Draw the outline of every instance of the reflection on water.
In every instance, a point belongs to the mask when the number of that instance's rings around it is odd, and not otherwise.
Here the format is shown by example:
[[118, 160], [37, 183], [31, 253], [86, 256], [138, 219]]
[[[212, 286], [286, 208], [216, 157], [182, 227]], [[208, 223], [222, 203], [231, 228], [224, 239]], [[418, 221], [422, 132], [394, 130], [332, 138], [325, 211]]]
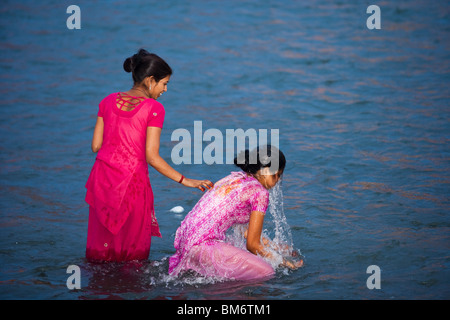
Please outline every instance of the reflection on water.
[[[67, 30], [65, 3], [26, 0], [5, 3], [0, 11], [1, 82], [0, 157], [0, 209], [1, 245], [0, 298], [113, 299], [207, 299], [211, 298], [268, 299], [449, 299], [449, 266], [449, 122], [449, 8], [445, 2], [416, 0], [381, 3], [382, 30], [366, 29], [366, 5], [353, 1], [328, 2], [323, 1], [264, 3], [235, 1], [204, 3], [197, 1], [129, 4], [113, 0], [107, 7], [100, 2], [78, 1], [82, 14], [82, 30]], [[160, 152], [169, 163], [172, 146], [170, 135], [176, 128], [188, 128], [198, 119], [205, 129], [280, 129], [280, 147], [287, 159], [282, 188], [284, 215], [292, 233], [286, 239], [305, 256], [306, 266], [298, 271], [280, 272], [272, 279], [255, 284], [171, 282], [163, 276], [168, 257], [173, 253], [174, 232], [184, 216], [168, 212], [176, 204], [191, 209], [202, 194], [179, 186], [150, 169], [150, 177], [155, 196], [155, 207], [163, 238], [153, 240], [149, 261], [139, 265], [108, 266], [87, 264], [84, 259], [88, 209], [84, 201], [84, 185], [95, 157], [89, 150], [99, 100], [113, 91], [126, 91], [131, 85], [131, 78], [122, 69], [123, 59], [142, 46], [163, 56], [175, 70], [167, 93], [161, 100], [167, 111]], [[236, 169], [227, 165], [181, 165], [176, 168], [188, 177], [217, 180]], [[73, 293], [65, 287], [67, 265], [80, 264], [85, 288]], [[381, 290], [368, 290], [366, 268], [374, 263], [382, 269]], [[268, 218], [265, 227], [275, 237], [276, 226]]]

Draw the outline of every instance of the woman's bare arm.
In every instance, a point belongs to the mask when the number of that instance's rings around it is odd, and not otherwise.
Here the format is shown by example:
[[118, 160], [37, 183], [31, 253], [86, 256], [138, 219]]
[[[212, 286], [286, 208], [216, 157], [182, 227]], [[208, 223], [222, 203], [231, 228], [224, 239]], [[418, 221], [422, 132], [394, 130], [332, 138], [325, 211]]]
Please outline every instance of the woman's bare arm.
[[[247, 235], [247, 249], [254, 254], [257, 254], [270, 259], [273, 258], [273, 255], [267, 248], [270, 244], [271, 241], [265, 238], [261, 238], [262, 231], [265, 213], [257, 211], [252, 211], [250, 217], [248, 229], [246, 233]], [[287, 260], [283, 258], [282, 265], [292, 269], [297, 269], [303, 265], [303, 261], [294, 262]]]
[[254, 254], [258, 254], [265, 257], [271, 257], [271, 253], [266, 250], [264, 245], [261, 241], [261, 237], [264, 219], [265, 213], [258, 211], [252, 211], [250, 217], [248, 229], [246, 233], [247, 243], [247, 249]]
[[102, 145], [103, 141], [103, 136], [104, 126], [103, 117], [97, 117], [97, 121], [95, 126], [94, 131], [91, 147], [91, 148], [94, 153], [98, 152]]

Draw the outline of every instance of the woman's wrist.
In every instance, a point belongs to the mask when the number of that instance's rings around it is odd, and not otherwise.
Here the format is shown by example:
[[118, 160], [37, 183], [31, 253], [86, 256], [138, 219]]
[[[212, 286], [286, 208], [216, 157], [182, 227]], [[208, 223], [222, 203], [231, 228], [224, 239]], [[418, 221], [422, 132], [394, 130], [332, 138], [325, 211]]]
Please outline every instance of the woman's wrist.
[[188, 187], [190, 187], [189, 181], [191, 180], [183, 175], [178, 182], [183, 186]]

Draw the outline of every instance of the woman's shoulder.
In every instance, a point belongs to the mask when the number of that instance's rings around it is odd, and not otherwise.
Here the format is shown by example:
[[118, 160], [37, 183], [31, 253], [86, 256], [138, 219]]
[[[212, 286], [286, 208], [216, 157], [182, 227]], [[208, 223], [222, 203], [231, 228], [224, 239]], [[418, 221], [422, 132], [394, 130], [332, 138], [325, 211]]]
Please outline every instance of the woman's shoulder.
[[269, 196], [269, 192], [256, 178], [249, 176], [243, 181], [242, 190], [242, 191], [247, 192], [250, 194], [262, 196]]
[[248, 183], [252, 188], [253, 189], [257, 191], [261, 191], [269, 193], [269, 192], [255, 177], [249, 176], [248, 176], [246, 180]]
[[165, 115], [165, 110], [163, 105], [159, 102], [151, 98], [149, 98], [145, 100], [141, 103], [143, 104], [141, 109], [142, 109], [146, 110], [148, 114], [153, 115], [151, 116]]
[[152, 107], [150, 108], [164, 110], [164, 108], [163, 104], [154, 99], [150, 98], [147, 99], [142, 102], [147, 106]]
[[142, 102], [143, 104], [143, 106], [142, 107], [153, 113], [157, 112], [159, 114], [165, 114], [165, 110], [163, 104], [151, 98], [148, 98]]
[[269, 194], [269, 190], [264, 187], [260, 182], [256, 181], [253, 184], [253, 188], [255, 191], [256, 192], [264, 194], [268, 196]]

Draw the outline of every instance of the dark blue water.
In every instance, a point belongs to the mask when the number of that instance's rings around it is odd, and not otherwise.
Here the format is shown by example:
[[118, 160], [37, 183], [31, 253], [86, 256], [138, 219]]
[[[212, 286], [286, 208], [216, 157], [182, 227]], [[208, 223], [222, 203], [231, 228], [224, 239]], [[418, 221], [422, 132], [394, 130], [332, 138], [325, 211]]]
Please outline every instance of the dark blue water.
[[[449, 214], [450, 152], [449, 61], [450, 8], [446, 1], [379, 1], [381, 12], [381, 30], [369, 30], [366, 25], [368, 3], [361, 1], [182, 1], [76, 1], [81, 9], [81, 30], [68, 30], [66, 9], [72, 1], [36, 1], [3, 1], [0, 10], [0, 105], [2, 109], [0, 151], [0, 298], [5, 299], [352, 299], [450, 299], [450, 219]], [[305, 267], [294, 272], [279, 271], [274, 279], [255, 283], [210, 283], [192, 277], [175, 281], [166, 279], [167, 259], [173, 252], [173, 236], [184, 215], [202, 195], [199, 191], [184, 188], [150, 169], [150, 177], [155, 196], [155, 205], [163, 239], [153, 238], [149, 261], [143, 264], [90, 265], [84, 259], [88, 212], [84, 185], [95, 158], [90, 146], [99, 101], [110, 92], [129, 90], [132, 78], [122, 70], [122, 61], [142, 47], [161, 55], [175, 69], [167, 93], [160, 99], [167, 111], [161, 142], [161, 155], [171, 164], [172, 132], [179, 127], [193, 132], [194, 121], [202, 121], [203, 129], [215, 128], [224, 134], [226, 129], [279, 129], [280, 147], [289, 161], [283, 179], [284, 210], [295, 246], [305, 257]], [[203, 165], [174, 165], [184, 176], [217, 180], [236, 168], [229, 165]], [[81, 267], [81, 289], [72, 291], [66, 287], [68, 265]], [[366, 282], [370, 264], [381, 267], [381, 289], [368, 289]], [[169, 210], [178, 204], [186, 208], [183, 214], [173, 214]]]

